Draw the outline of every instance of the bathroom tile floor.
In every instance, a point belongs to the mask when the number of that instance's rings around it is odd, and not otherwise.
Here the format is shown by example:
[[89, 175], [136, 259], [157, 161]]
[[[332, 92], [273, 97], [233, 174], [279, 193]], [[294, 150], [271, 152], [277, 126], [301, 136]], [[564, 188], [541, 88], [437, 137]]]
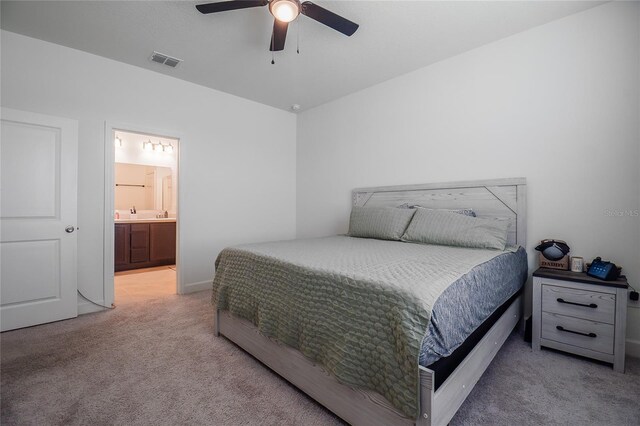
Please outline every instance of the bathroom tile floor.
[[135, 303], [166, 296], [167, 295], [176, 294], [176, 276], [175, 265], [157, 267], [119, 272], [115, 273], [115, 306], [131, 303]]

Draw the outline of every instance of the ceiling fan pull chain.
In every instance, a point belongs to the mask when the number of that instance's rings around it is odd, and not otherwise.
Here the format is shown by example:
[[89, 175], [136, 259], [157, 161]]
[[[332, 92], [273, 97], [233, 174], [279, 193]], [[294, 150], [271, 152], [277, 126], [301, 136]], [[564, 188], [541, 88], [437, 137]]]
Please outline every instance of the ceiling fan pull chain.
[[272, 58], [271, 63], [272, 65], [275, 64], [274, 55], [274, 47], [273, 49], [274, 43], [274, 38], [272, 35], [271, 46], [272, 46], [271, 50]]
[[296, 24], [297, 40], [297, 54], [301, 53], [300, 52], [299, 46], [300, 44], [300, 20], [296, 20]]

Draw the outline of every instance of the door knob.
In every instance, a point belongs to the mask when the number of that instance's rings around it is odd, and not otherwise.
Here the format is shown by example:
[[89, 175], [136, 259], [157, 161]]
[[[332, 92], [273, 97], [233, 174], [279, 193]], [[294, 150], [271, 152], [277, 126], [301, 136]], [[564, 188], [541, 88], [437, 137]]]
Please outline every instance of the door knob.
[[75, 229], [74, 226], [67, 226], [65, 229], [65, 230], [67, 233], [71, 233], [74, 232]]

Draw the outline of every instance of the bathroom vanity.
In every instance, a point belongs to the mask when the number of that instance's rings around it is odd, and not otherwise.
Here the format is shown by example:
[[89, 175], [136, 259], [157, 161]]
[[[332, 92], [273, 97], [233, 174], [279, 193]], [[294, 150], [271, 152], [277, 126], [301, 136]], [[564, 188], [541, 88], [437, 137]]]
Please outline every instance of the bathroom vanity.
[[175, 264], [176, 250], [176, 225], [175, 218], [167, 219], [123, 219], [115, 221], [115, 239], [114, 244], [115, 272], [121, 271], [158, 266]]

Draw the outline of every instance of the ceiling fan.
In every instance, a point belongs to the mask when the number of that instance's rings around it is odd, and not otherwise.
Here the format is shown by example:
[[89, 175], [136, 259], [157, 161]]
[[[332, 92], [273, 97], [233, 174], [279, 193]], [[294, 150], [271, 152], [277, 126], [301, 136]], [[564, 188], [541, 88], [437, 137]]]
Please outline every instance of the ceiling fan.
[[269, 48], [270, 51], [280, 51], [284, 49], [287, 30], [289, 22], [293, 21], [301, 14], [305, 15], [345, 35], [350, 36], [358, 29], [359, 25], [328, 10], [321, 7], [310, 1], [290, 0], [234, 0], [196, 5], [197, 10], [204, 14], [216, 13], [225, 11], [257, 7], [269, 5], [269, 11], [275, 17], [271, 40]]

